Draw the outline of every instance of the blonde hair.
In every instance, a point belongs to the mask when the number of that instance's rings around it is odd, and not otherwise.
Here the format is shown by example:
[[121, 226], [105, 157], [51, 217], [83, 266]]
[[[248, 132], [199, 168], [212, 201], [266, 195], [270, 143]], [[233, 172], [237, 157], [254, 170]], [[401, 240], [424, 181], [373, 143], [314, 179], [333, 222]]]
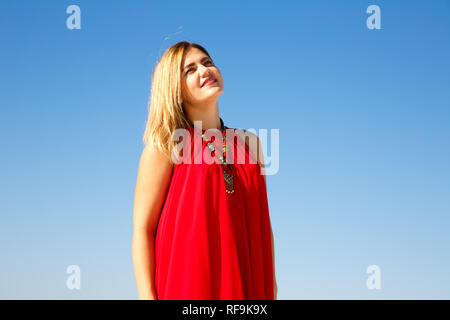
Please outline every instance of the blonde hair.
[[148, 117], [143, 138], [144, 145], [150, 144], [154, 146], [158, 149], [172, 162], [171, 153], [178, 141], [172, 141], [173, 132], [178, 128], [186, 128], [194, 126], [186, 115], [182, 101], [182, 65], [185, 54], [189, 48], [194, 47], [204, 52], [210, 58], [211, 58], [207, 50], [198, 44], [185, 41], [181, 41], [173, 45], [167, 49], [156, 64], [152, 72], [151, 83], [151, 95], [149, 103]]

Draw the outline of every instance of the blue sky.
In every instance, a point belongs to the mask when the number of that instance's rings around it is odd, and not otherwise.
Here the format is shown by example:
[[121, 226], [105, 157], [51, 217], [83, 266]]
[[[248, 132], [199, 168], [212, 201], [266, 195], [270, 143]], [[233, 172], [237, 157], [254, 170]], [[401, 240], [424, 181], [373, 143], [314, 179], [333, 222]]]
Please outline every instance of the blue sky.
[[[224, 76], [225, 92], [219, 99], [220, 115], [228, 127], [279, 129], [280, 164], [278, 173], [267, 177], [270, 213], [274, 234], [279, 299], [450, 299], [450, 142], [449, 124], [450, 116], [450, 1], [354, 1], [211, 1], [41, 1], [2, 1], [0, 8], [0, 148], [0, 251], [0, 299], [137, 299], [131, 255], [132, 217], [134, 190], [150, 91], [150, 73], [159, 56], [171, 45], [182, 40], [197, 42], [209, 50]], [[81, 290], [70, 290], [66, 288], [66, 267], [75, 264], [81, 267]], [[68, 30], [66, 8], [73, 3], [81, 8], [81, 30]], [[381, 30], [368, 30], [366, 8], [373, 3], [381, 8]], [[366, 286], [368, 265], [379, 265], [381, 272], [381, 290], [369, 290]]]

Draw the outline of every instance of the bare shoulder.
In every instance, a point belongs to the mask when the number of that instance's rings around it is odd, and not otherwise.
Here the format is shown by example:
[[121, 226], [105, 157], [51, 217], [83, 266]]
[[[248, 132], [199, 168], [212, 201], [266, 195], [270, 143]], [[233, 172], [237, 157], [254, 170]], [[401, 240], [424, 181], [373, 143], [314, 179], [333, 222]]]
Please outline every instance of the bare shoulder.
[[144, 148], [141, 155], [141, 162], [142, 162], [147, 165], [151, 164], [165, 166], [170, 167], [173, 165], [171, 161], [157, 148], [151, 144], [147, 144]]
[[149, 144], [144, 147], [141, 155], [139, 163], [138, 175], [138, 179], [145, 179], [147, 183], [152, 182], [155, 184], [159, 184], [165, 181], [170, 175], [173, 168], [173, 163], [157, 148], [150, 144]]
[[139, 230], [150, 230], [155, 231], [166, 192], [171, 178], [173, 165], [171, 161], [157, 148], [151, 145], [146, 145], [143, 150], [140, 158], [136, 185], [134, 205], [134, 227]]

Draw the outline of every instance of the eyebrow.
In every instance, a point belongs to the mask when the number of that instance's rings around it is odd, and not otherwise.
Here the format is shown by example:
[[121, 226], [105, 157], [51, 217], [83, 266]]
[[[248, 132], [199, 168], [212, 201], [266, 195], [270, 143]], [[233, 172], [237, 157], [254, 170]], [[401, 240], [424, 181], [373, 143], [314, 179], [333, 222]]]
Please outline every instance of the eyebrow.
[[[202, 61], [209, 59], [207, 60], [212, 60], [210, 57], [206, 56], [204, 57], [199, 61], [204, 62]], [[183, 70], [184, 70], [189, 67], [195, 64], [194, 62], [193, 62], [189, 64], [184, 67]]]

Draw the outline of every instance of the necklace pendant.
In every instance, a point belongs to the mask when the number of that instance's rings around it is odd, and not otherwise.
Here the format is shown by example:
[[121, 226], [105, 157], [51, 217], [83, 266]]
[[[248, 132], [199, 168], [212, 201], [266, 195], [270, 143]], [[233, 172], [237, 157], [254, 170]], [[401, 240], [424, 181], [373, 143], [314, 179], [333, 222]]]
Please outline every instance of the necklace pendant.
[[[220, 165], [221, 163], [225, 186], [225, 191], [229, 194], [234, 193], [234, 179], [232, 171], [228, 164], [226, 160], [227, 147], [226, 142], [226, 133], [222, 118], [221, 121], [223, 140], [222, 152], [223, 156], [216, 151], [216, 147], [212, 141], [207, 141], [207, 145], [211, 153], [218, 158]], [[202, 132], [201, 137], [206, 140], [207, 139], [206, 135]]]

